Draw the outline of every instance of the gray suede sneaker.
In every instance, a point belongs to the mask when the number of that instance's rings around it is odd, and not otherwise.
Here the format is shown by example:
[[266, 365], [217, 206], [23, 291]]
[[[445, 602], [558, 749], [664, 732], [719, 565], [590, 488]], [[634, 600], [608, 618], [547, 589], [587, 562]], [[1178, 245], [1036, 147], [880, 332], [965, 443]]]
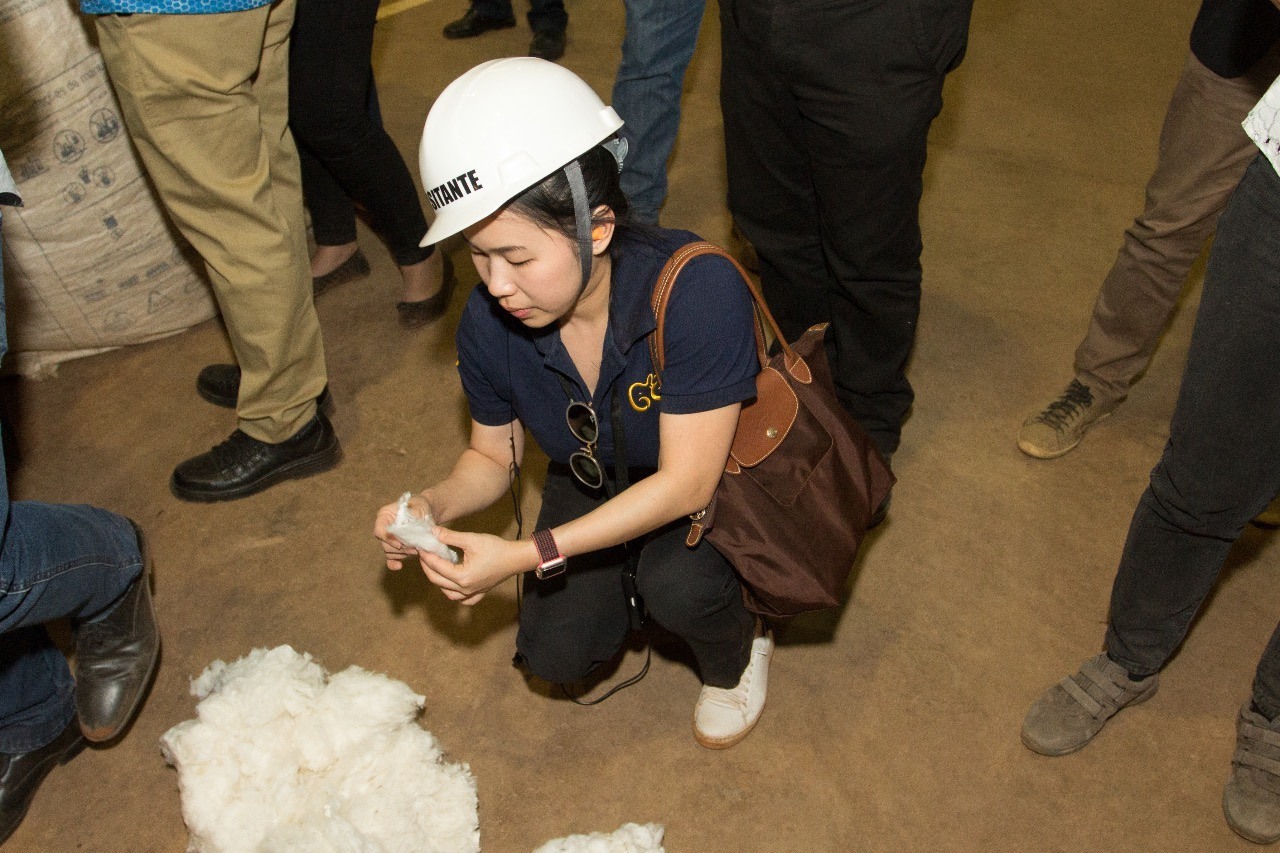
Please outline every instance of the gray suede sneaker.
[[1250, 709], [1247, 702], [1239, 714], [1237, 725], [1237, 748], [1232, 760], [1232, 773], [1223, 793], [1223, 809], [1226, 820], [1231, 829], [1244, 838], [1259, 844], [1270, 844], [1280, 840], [1280, 722], [1270, 722]]
[[1094, 424], [1106, 417], [1115, 409], [1119, 401], [1108, 403], [1095, 399], [1089, 386], [1073, 379], [1061, 395], [1025, 420], [1018, 434], [1018, 447], [1025, 453], [1036, 458], [1049, 459], [1060, 457], [1078, 445], [1086, 431]]
[[1030, 749], [1045, 756], [1060, 756], [1079, 750], [1097, 734], [1109, 718], [1122, 708], [1144, 702], [1157, 692], [1159, 676], [1155, 674], [1139, 682], [1131, 680], [1124, 668], [1112, 661], [1104, 653], [1086, 661], [1077, 674], [1067, 677], [1044, 693], [1029, 710], [1024, 720], [1020, 739]]

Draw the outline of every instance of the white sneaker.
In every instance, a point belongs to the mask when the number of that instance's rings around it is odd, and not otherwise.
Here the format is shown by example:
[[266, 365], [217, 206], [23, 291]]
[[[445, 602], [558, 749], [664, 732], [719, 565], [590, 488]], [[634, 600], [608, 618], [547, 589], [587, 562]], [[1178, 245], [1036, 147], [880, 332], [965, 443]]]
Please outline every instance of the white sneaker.
[[772, 638], [766, 635], [754, 639], [749, 662], [737, 686], [731, 689], [703, 686], [694, 714], [694, 731], [697, 742], [708, 749], [724, 749], [734, 746], [748, 735], [760, 717], [766, 701], [769, 661], [774, 645]]

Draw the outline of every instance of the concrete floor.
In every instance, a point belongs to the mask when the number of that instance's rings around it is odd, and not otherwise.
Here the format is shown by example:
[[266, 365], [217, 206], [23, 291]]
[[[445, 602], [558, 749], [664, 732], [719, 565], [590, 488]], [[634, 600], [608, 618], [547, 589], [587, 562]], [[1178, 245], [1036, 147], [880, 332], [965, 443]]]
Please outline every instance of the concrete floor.
[[[167, 340], [70, 363], [53, 380], [4, 384], [18, 460], [11, 476], [15, 497], [98, 503], [135, 517], [152, 537], [165, 650], [156, 686], [135, 727], [116, 747], [88, 752], [51, 775], [9, 848], [23, 851], [181, 851], [186, 841], [175, 777], [156, 748], [159, 735], [194, 711], [187, 682], [215, 658], [235, 659], [255, 647], [292, 643], [335, 672], [353, 663], [392, 675], [428, 697], [423, 722], [478, 777], [483, 849], [497, 853], [528, 851], [549, 838], [637, 821], [666, 823], [670, 851], [1212, 851], [1250, 848], [1227, 829], [1218, 804], [1234, 744], [1233, 720], [1277, 615], [1276, 537], [1251, 528], [1154, 700], [1117, 718], [1087, 750], [1056, 760], [1030, 754], [1017, 739], [1023, 713], [1039, 693], [1100, 647], [1109, 588], [1132, 510], [1165, 441], [1197, 297], [1192, 289], [1145, 379], [1122, 408], [1061, 461], [1033, 461], [1015, 449], [1014, 432], [1026, 412], [1063, 387], [1099, 282], [1142, 198], [1165, 105], [1185, 54], [1194, 1], [986, 0], [975, 11], [968, 59], [947, 85], [945, 112], [934, 128], [923, 211], [926, 285], [912, 379], [919, 397], [894, 463], [900, 480], [889, 519], [866, 544], [845, 609], [792, 623], [774, 659], [768, 708], [752, 737], [723, 754], [698, 748], [689, 729], [698, 680], [683, 662], [659, 655], [646, 681], [596, 708], [580, 708], [530, 690], [511, 666], [515, 599], [510, 583], [469, 611], [450, 604], [416, 572], [385, 572], [369, 528], [377, 506], [443, 476], [464, 443], [465, 415], [453, 366], [452, 331], [464, 294], [443, 323], [411, 334], [395, 325], [396, 269], [369, 232], [361, 235], [375, 274], [319, 300], [345, 461], [336, 471], [225, 506], [178, 503], [165, 485], [172, 464], [225, 438], [233, 421], [193, 393], [197, 369], [229, 354], [221, 328], [212, 322]], [[526, 51], [527, 26], [464, 43], [442, 41], [438, 33], [463, 7], [441, 0], [389, 18], [379, 28], [376, 57], [387, 124], [410, 156], [432, 97], [453, 77], [482, 59]], [[722, 241], [728, 237], [717, 99], [718, 42], [714, 3], [691, 74], [665, 221]], [[607, 95], [622, 33], [621, 5], [609, 0], [572, 0], [568, 65]], [[509, 506], [471, 521], [474, 529], [514, 532]], [[525, 519], [534, 517], [540, 479], [535, 462], [525, 480]], [[467, 284], [477, 280], [462, 251], [453, 247]]]

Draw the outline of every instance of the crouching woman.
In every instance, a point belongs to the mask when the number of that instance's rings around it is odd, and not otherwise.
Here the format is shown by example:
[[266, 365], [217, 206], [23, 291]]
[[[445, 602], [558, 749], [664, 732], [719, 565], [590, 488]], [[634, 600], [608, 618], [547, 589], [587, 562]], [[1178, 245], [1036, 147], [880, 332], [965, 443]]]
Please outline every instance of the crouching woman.
[[[560, 66], [530, 57], [490, 61], [466, 73], [444, 90], [427, 119], [421, 150], [423, 180], [437, 213], [424, 244], [462, 232], [482, 281], [468, 301], [457, 332], [459, 370], [473, 421], [470, 442], [447, 478], [417, 495], [410, 505], [436, 519], [438, 538], [461, 553], [459, 564], [409, 548], [387, 530], [397, 506], [383, 507], [374, 526], [392, 570], [416, 553], [428, 579], [454, 600], [469, 604], [517, 574], [525, 585], [516, 647], [532, 674], [556, 684], [582, 679], [619, 653], [630, 626], [623, 580], [633, 553], [636, 585], [651, 617], [691, 646], [704, 684], [694, 712], [695, 737], [707, 748], [732, 747], [749, 733], [764, 707], [771, 642], [744, 607], [734, 567], [704, 539], [694, 548], [686, 547], [687, 516], [707, 506], [725, 467], [742, 401], [753, 397], [757, 363], [751, 296], [731, 262], [702, 256], [687, 265], [666, 312], [663, 373], [659, 384], [647, 341], [656, 324], [649, 302], [655, 280], [670, 255], [695, 236], [687, 232], [627, 227], [628, 203], [619, 186], [620, 120], [579, 78]], [[512, 465], [521, 461], [526, 430], [551, 460], [535, 534], [521, 541], [449, 529], [449, 525], [506, 495]]]

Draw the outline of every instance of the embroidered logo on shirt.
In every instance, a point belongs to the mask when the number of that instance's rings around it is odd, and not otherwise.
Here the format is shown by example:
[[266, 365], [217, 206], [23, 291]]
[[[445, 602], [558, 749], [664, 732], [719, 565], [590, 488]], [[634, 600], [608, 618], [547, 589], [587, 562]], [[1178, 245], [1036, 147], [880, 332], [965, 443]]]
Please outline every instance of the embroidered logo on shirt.
[[628, 389], [628, 401], [633, 409], [638, 412], [643, 412], [649, 409], [654, 401], [660, 400], [661, 396], [659, 392], [661, 385], [660, 378], [655, 374], [649, 373], [645, 381], [633, 383]]

